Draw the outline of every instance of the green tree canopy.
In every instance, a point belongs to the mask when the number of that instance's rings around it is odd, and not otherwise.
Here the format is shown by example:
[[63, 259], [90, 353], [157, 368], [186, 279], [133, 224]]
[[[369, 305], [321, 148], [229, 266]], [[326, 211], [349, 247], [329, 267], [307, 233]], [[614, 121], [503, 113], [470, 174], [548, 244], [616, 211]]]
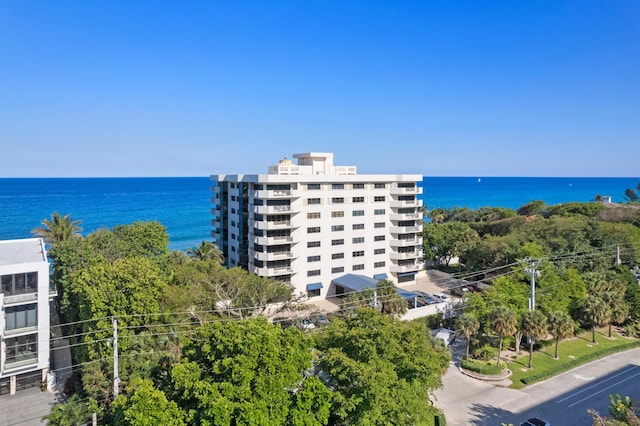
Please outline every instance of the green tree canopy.
[[82, 220], [73, 220], [69, 214], [63, 216], [58, 212], [53, 212], [50, 219], [44, 219], [41, 221], [42, 226], [34, 228], [31, 232], [34, 236], [42, 238], [48, 244], [54, 244], [74, 238], [80, 237], [81, 226]]

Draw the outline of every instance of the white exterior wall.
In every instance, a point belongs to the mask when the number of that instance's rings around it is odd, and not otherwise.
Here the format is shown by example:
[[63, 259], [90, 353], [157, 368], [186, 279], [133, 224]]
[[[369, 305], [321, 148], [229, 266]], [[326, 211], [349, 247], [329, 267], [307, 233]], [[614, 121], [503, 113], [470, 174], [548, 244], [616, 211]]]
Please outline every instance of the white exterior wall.
[[[7, 262], [0, 258], [0, 276], [36, 272], [38, 276], [38, 292], [11, 296], [0, 292], [0, 329], [2, 333], [0, 356], [0, 379], [38, 370], [42, 370], [44, 378], [49, 367], [50, 350], [49, 345], [50, 316], [49, 307], [49, 265], [42, 239], [33, 239], [0, 241], [0, 257], [6, 252], [14, 252], [13, 248], [18, 251], [26, 245], [33, 247], [41, 246], [40, 260], [35, 260], [34, 256], [28, 255], [19, 263]], [[37, 359], [28, 361], [7, 363], [7, 354], [6, 341], [15, 337], [29, 335], [37, 333]], [[10, 330], [6, 330], [6, 308], [37, 303], [37, 326]]]
[[[219, 211], [227, 210], [227, 218], [213, 219], [214, 227], [221, 227], [221, 221], [226, 221], [228, 229], [225, 236], [212, 232], [218, 239], [226, 238], [228, 246], [224, 251], [228, 266], [238, 266], [238, 241], [231, 238], [231, 233], [238, 235], [239, 228], [231, 226], [232, 221], [237, 225], [243, 220], [248, 221], [248, 263], [244, 267], [258, 275], [275, 277], [287, 275], [298, 293], [307, 294], [307, 284], [322, 283], [321, 297], [332, 295], [334, 290], [330, 285], [333, 278], [351, 273], [372, 276], [385, 273], [393, 282], [397, 280], [397, 273], [417, 272], [422, 269], [422, 224], [421, 201], [416, 198], [423, 191], [417, 185], [423, 178], [419, 175], [357, 175], [354, 167], [334, 167], [332, 154], [308, 153], [294, 155], [303, 165], [294, 165], [287, 160], [269, 168], [270, 174], [258, 175], [211, 176], [218, 184], [213, 187], [214, 194], [221, 194], [223, 182], [248, 184], [247, 198], [248, 210], [245, 218], [231, 213], [232, 208], [239, 209], [239, 204], [231, 200], [232, 194], [239, 198], [238, 189], [229, 188], [228, 196], [215, 198], [213, 202], [218, 204]], [[290, 238], [266, 238], [268, 229], [290, 230]], [[290, 242], [291, 250], [283, 253], [267, 253], [268, 248]], [[289, 215], [289, 222], [278, 225], [267, 221], [270, 215]], [[290, 267], [268, 268], [266, 262], [277, 260], [290, 261]], [[266, 206], [268, 200], [289, 200], [287, 206]], [[268, 190], [266, 185], [283, 185], [290, 185], [290, 190]], [[399, 214], [398, 208], [413, 208], [413, 214]], [[411, 227], [397, 226], [401, 220], [414, 221]], [[399, 241], [399, 234], [412, 235], [412, 241]], [[398, 253], [405, 246], [414, 247], [414, 253]], [[415, 196], [415, 201], [399, 201], [400, 196]], [[254, 235], [254, 229], [263, 229], [264, 237]], [[353, 211], [364, 210], [364, 216], [353, 216]], [[258, 243], [264, 246], [264, 253], [254, 249]], [[320, 198], [320, 204], [310, 204], [309, 199]], [[308, 233], [309, 228], [320, 228], [320, 233]], [[343, 245], [333, 245], [332, 240], [344, 240]], [[320, 247], [309, 247], [309, 242], [320, 242]], [[344, 254], [343, 259], [333, 259], [333, 254]], [[320, 261], [308, 261], [312, 256], [320, 256]], [[364, 225], [364, 229], [353, 229], [353, 224]], [[400, 266], [400, 262], [413, 262], [411, 266]], [[354, 242], [354, 238], [364, 238], [364, 243]], [[363, 256], [353, 257], [354, 252], [364, 252]], [[333, 198], [343, 198], [343, 203], [334, 202]], [[384, 254], [375, 254], [376, 249], [384, 249]], [[344, 230], [333, 230], [333, 226], [343, 226]], [[309, 271], [320, 271], [319, 275], [309, 275]], [[310, 189], [310, 185], [320, 185], [320, 189]], [[364, 202], [355, 202], [354, 197], [361, 197]], [[343, 212], [343, 217], [335, 217], [335, 212]], [[403, 183], [408, 184], [411, 188], [398, 187]], [[384, 227], [375, 228], [375, 223], [382, 223]], [[341, 183], [344, 189], [332, 189]], [[374, 214], [376, 210], [384, 210], [384, 214]], [[320, 218], [308, 217], [319, 212]], [[376, 197], [383, 197], [385, 201], [376, 201]], [[363, 269], [353, 269], [357, 265], [363, 265]], [[353, 184], [365, 186], [354, 189]], [[377, 189], [376, 184], [385, 186]], [[257, 219], [261, 214], [264, 220]], [[254, 189], [261, 185], [263, 189]]]

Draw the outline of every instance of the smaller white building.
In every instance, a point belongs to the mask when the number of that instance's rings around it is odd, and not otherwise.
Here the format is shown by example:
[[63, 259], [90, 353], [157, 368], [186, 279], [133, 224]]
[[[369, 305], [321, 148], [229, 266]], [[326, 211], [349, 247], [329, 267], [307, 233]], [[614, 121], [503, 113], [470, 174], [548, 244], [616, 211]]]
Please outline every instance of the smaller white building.
[[20, 389], [37, 385], [46, 380], [49, 367], [50, 350], [49, 345], [50, 316], [49, 301], [50, 290], [49, 285], [49, 264], [43, 240], [39, 238], [0, 241], [0, 387], [0, 394], [13, 394]]

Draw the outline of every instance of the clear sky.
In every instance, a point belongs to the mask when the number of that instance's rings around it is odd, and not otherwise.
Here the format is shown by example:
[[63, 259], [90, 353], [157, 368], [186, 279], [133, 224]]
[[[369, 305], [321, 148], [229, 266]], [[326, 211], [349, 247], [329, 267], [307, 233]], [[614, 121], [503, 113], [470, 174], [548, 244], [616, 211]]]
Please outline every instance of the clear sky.
[[429, 176], [640, 176], [640, 0], [433, 1], [265, 0], [252, 1], [0, 0], [0, 177], [161, 176], [206, 176], [219, 173], [266, 173], [268, 165], [298, 152], [334, 152], [336, 165], [356, 165], [360, 173], [417, 173]]

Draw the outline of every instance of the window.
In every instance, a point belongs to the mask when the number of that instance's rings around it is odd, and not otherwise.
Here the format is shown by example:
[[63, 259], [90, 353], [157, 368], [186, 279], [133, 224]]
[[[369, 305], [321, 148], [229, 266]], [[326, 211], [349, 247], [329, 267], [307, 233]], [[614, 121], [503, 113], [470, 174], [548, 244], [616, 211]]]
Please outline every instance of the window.
[[344, 184], [339, 183], [335, 183], [333, 184], [332, 185], [332, 190], [339, 190], [344, 189]]
[[334, 211], [331, 213], [331, 217], [333, 218], [337, 218], [344, 217], [344, 211]]
[[363, 230], [365, 226], [364, 224], [353, 224], [352, 227], [353, 230]]
[[308, 290], [307, 293], [307, 297], [315, 297], [320, 296], [321, 292], [321, 289], [318, 289], [314, 290]]
[[386, 198], [385, 196], [375, 196], [374, 198], [374, 202], [384, 202]]
[[308, 198], [307, 200], [307, 204], [310, 205], [315, 205], [320, 204], [320, 198]]
[[309, 248], [320, 247], [320, 241], [311, 241], [307, 243], [307, 247]]
[[237, 201], [237, 197], [233, 195], [231, 197], [231, 201]]
[[364, 243], [364, 237], [354, 237], [351, 242], [355, 244]]
[[364, 216], [364, 210], [355, 210], [352, 212], [352, 216], [356, 217], [360, 216]]
[[28, 327], [32, 327], [37, 326], [37, 304], [29, 304], [18, 306], [5, 308], [6, 318], [5, 326], [7, 331]]
[[310, 190], [320, 190], [320, 184], [317, 183], [313, 184], [309, 183], [311, 184], [307, 184], [307, 189]]
[[332, 203], [337, 204], [345, 203], [344, 202], [344, 198], [342, 197], [333, 197], [332, 199]]
[[364, 203], [364, 197], [353, 197], [352, 200], [353, 203]]
[[332, 241], [332, 246], [341, 245], [345, 244], [344, 243], [344, 239], [335, 239], [333, 240]]
[[232, 214], [236, 214], [237, 212], [235, 208], [231, 208], [231, 212]]
[[333, 260], [338, 259], [343, 259], [344, 257], [344, 253], [334, 253], [333, 252], [332, 257]]
[[232, 227], [236, 227], [236, 222], [235, 221], [231, 221], [231, 225]]
[[353, 271], [364, 270], [365, 267], [364, 264], [356, 264], [358, 265], [353, 265], [352, 269]]
[[385, 239], [385, 235], [379, 235], [374, 237], [374, 241], [384, 241]]
[[313, 212], [311, 213], [307, 213], [307, 219], [320, 219], [321, 217], [321, 213], [319, 212]]
[[236, 247], [235, 246], [231, 246], [231, 251], [235, 253], [236, 251]]
[[307, 232], [308, 234], [315, 233], [320, 233], [320, 227], [309, 227], [307, 228]]
[[37, 334], [31, 334], [29, 335], [21, 336], [5, 339], [6, 356], [5, 360], [6, 364], [16, 363], [22, 361], [37, 360]]
[[236, 235], [232, 233], [231, 235], [231, 239], [234, 240], [236, 239]]
[[321, 256], [320, 255], [317, 255], [313, 256], [308, 256], [307, 258], [307, 262], [317, 262], [321, 260]]
[[7, 296], [33, 293], [37, 293], [38, 281], [37, 272], [32, 272], [28, 273], [24, 273], [9, 275], [3, 275], [0, 279], [2, 287], [2, 292]]
[[331, 272], [334, 273], [340, 273], [344, 272], [344, 267], [335, 267], [333, 268], [332, 268]]
[[321, 272], [320, 270], [310, 270], [308, 271], [307, 272], [307, 276], [310, 277], [314, 276], [318, 276], [322, 273]]
[[374, 210], [374, 215], [384, 215], [385, 213], [385, 209], [378, 209]]
[[385, 222], [376, 222], [378, 223], [374, 223], [374, 228], [385, 228]]
[[364, 183], [354, 183], [353, 185], [352, 183], [352, 188], [355, 189], [364, 189]]
[[363, 257], [364, 255], [364, 251], [355, 251], [352, 253], [352, 257]]
[[374, 265], [375, 268], [384, 267], [385, 267], [385, 262], [383, 261], [379, 262], [375, 262]]
[[375, 183], [374, 188], [377, 189], [382, 189], [386, 188], [386, 184], [384, 183]]
[[385, 252], [385, 248], [379, 248], [374, 250], [374, 255], [384, 254]]
[[332, 225], [331, 230], [333, 231], [331, 232], [344, 231], [344, 225]]

